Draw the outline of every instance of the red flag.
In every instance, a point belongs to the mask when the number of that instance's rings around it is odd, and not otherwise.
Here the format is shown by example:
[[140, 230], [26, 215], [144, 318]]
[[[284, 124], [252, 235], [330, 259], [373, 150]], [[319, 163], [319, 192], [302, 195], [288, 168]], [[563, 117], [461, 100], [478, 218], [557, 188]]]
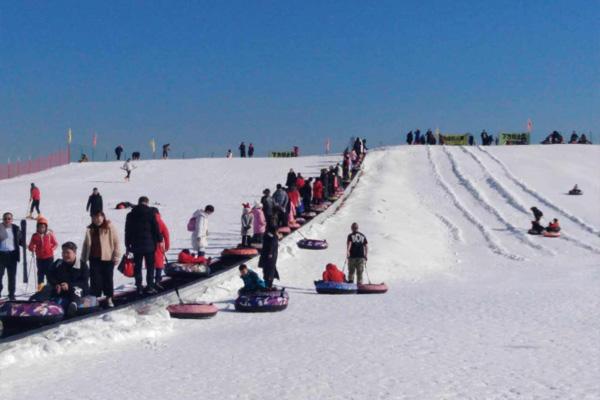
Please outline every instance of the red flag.
[[92, 144], [95, 149], [97, 142], [97, 134], [95, 133], [94, 132], [93, 137]]
[[530, 134], [532, 131], [532, 129], [533, 125], [531, 119], [528, 119], [527, 126], [527, 130]]

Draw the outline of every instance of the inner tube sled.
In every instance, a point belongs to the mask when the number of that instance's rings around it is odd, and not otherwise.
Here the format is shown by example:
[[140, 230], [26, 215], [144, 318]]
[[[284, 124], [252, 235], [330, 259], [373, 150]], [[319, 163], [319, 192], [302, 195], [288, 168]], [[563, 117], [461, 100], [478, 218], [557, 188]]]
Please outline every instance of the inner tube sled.
[[242, 312], [274, 312], [281, 311], [287, 308], [289, 301], [289, 296], [285, 289], [280, 289], [278, 288], [274, 290], [263, 290], [255, 292], [247, 292], [241, 291], [235, 302], [235, 310]]
[[544, 231], [543, 234], [544, 237], [555, 238], [560, 237], [560, 232], [554, 232]]
[[167, 310], [172, 318], [185, 319], [206, 319], [214, 317], [218, 312], [218, 308], [211, 303], [210, 304], [200, 303], [187, 303], [185, 304], [173, 304], [166, 307]]
[[6, 329], [13, 328], [42, 326], [54, 323], [64, 319], [65, 315], [63, 307], [56, 302], [48, 301], [7, 301], [0, 306], [0, 319]]
[[223, 258], [224, 257], [253, 257], [258, 255], [258, 251], [256, 248], [250, 247], [249, 248], [243, 247], [239, 247], [237, 248], [232, 248], [223, 250], [221, 254]]
[[197, 263], [186, 263], [175, 262], [167, 264], [165, 268], [165, 274], [170, 277], [190, 278], [197, 277], [207, 276], [211, 274], [210, 266], [205, 264]]
[[278, 233], [286, 235], [287, 234], [291, 233], [291, 228], [288, 226], [285, 226], [278, 228]]
[[297, 246], [302, 249], [317, 250], [323, 250], [328, 248], [328, 244], [326, 240], [308, 239], [302, 239], [297, 242]]
[[568, 193], [570, 195], [581, 195], [584, 193], [580, 190], [575, 190], [571, 189]]
[[385, 283], [381, 283], [377, 284], [367, 283], [369, 284], [359, 284], [357, 285], [358, 289], [357, 293], [360, 294], [382, 294], [387, 292], [388, 291], [388, 287]]
[[314, 282], [317, 293], [322, 294], [356, 294], [358, 290], [357, 285], [353, 283], [339, 282], [332, 282], [319, 280]]

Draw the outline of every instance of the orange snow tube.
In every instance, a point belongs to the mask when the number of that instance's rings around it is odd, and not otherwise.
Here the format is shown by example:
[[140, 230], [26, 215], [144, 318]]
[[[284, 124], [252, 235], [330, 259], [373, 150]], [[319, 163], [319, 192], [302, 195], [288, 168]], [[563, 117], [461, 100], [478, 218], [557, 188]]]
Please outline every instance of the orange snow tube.
[[222, 254], [222, 257], [253, 257], [258, 255], [258, 250], [254, 248], [229, 248], [231, 249], [226, 249], [222, 251], [221, 256]]

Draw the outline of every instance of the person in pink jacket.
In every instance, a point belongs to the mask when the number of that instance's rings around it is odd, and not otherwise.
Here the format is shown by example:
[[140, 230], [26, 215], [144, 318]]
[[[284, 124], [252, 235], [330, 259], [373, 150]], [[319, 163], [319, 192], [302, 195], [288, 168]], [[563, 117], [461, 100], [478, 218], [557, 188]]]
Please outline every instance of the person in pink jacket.
[[264, 234], [266, 230], [266, 221], [265, 216], [262, 209], [262, 205], [259, 201], [255, 202], [252, 210], [253, 218], [253, 237], [252, 242], [262, 244], [262, 239]]

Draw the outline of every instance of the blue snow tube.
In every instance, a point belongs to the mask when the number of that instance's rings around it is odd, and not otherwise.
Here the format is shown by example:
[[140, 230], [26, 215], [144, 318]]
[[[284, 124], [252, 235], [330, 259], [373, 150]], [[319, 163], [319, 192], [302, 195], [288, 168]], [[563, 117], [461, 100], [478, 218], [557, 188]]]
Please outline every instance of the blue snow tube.
[[279, 289], [277, 290], [269, 291], [265, 290], [254, 292], [245, 292], [241, 291], [235, 302], [235, 310], [242, 312], [272, 312], [281, 311], [287, 308], [289, 301], [289, 296], [285, 289]]
[[317, 293], [322, 294], [356, 294], [358, 290], [358, 286], [354, 283], [338, 282], [327, 282], [320, 280], [314, 282]]
[[297, 246], [302, 249], [319, 250], [327, 249], [328, 248], [328, 244], [326, 240], [306, 239], [302, 239], [297, 242]]

